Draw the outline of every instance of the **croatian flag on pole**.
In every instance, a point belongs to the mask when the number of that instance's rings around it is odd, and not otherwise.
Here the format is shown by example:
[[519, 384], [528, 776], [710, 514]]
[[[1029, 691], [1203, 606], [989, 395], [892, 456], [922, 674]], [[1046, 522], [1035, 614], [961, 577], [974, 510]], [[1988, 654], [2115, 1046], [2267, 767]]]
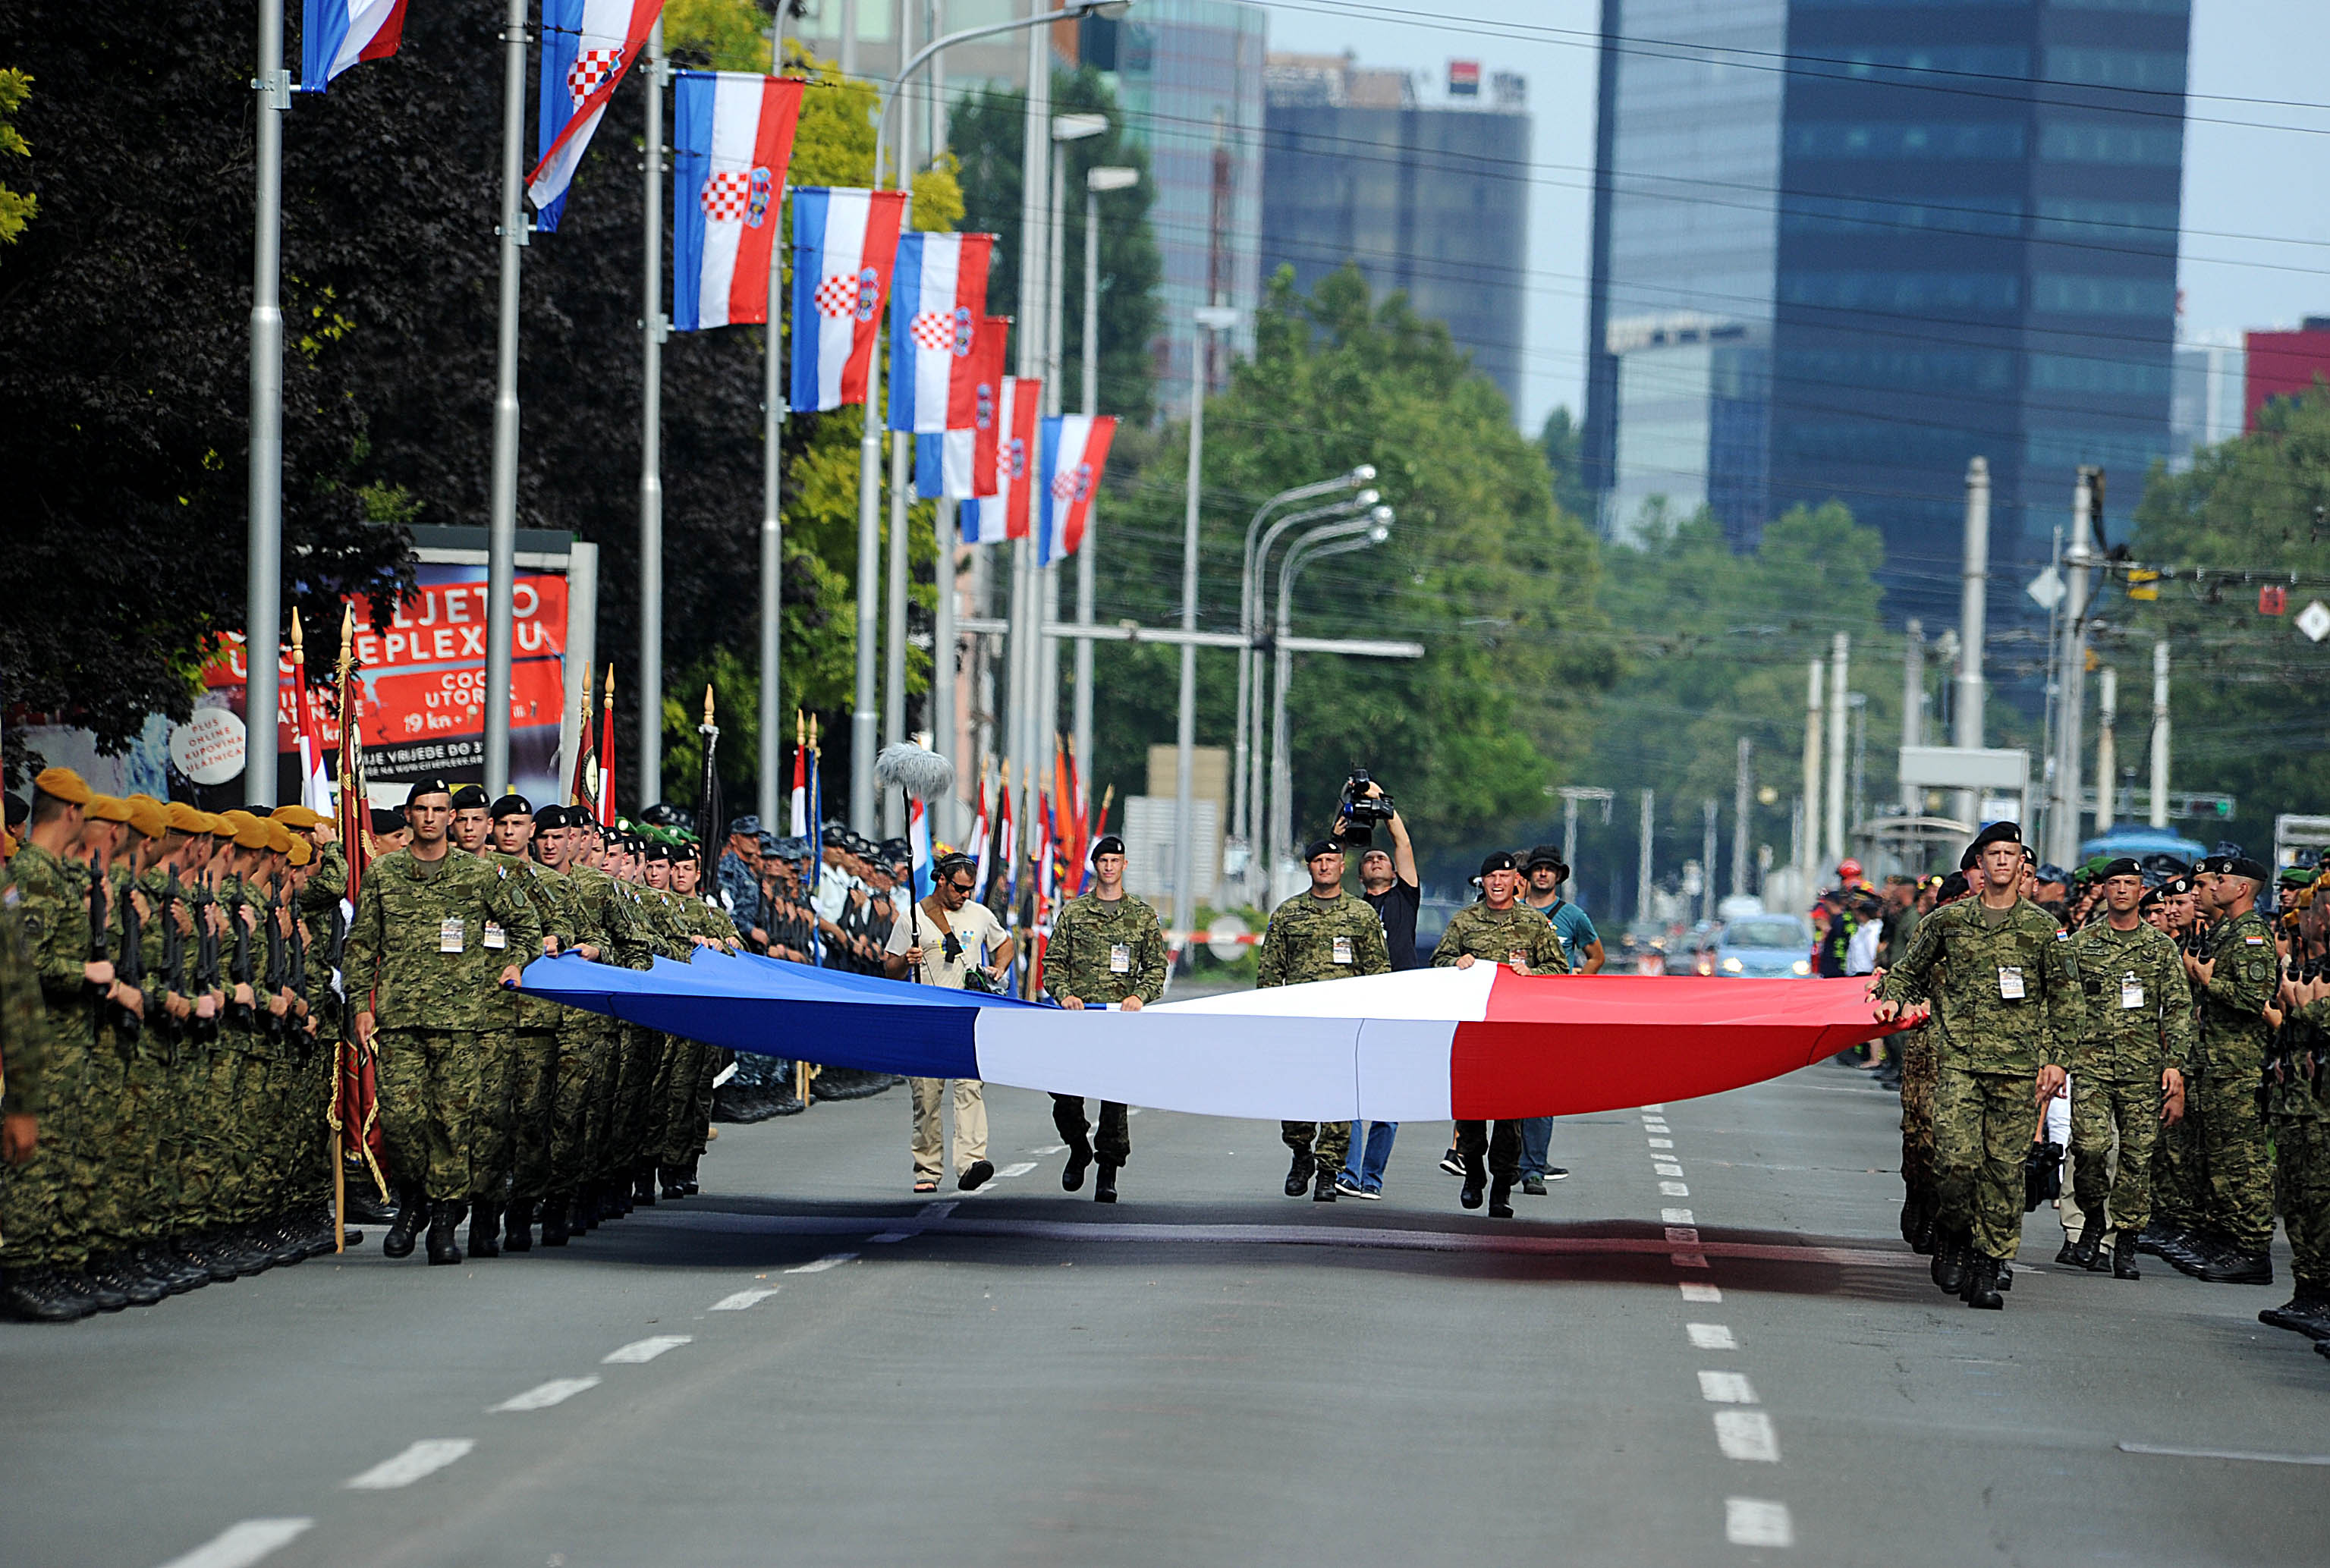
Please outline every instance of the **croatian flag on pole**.
[[950, 498], [963, 502], [996, 493], [998, 452], [1004, 411], [1006, 348], [1011, 317], [982, 316], [969, 359], [972, 387], [971, 428], [952, 428], [933, 438], [916, 439], [916, 491], [923, 499]]
[[1042, 383], [1038, 379], [1012, 377], [1005, 381], [993, 473], [995, 488], [990, 496], [965, 501], [959, 515], [961, 536], [965, 543], [985, 543], [1028, 536], [1038, 446]]
[[302, 24], [302, 91], [322, 93], [330, 80], [359, 61], [385, 58], [396, 52], [400, 43], [407, 0], [305, 0]]
[[643, 52], [647, 37], [660, 14], [664, 0], [544, 0], [542, 60], [539, 93], [539, 162], [528, 179], [527, 195], [537, 210], [537, 229], [554, 231], [566, 192], [616, 87]]
[[674, 188], [674, 328], [681, 331], [768, 321], [771, 265], [804, 82], [749, 73], [676, 72]]
[[810, 186], [794, 192], [795, 248], [791, 406], [795, 411], [815, 411], [866, 402], [880, 315], [898, 250], [905, 193]]
[[993, 235], [912, 232], [901, 236], [891, 296], [891, 356], [887, 428], [897, 432], [931, 433], [972, 429], [975, 409], [974, 354], [983, 314]]
[[1075, 553], [1083, 540], [1116, 421], [1113, 416], [1071, 415], [1045, 420], [1042, 435], [1040, 563], [1046, 565]]

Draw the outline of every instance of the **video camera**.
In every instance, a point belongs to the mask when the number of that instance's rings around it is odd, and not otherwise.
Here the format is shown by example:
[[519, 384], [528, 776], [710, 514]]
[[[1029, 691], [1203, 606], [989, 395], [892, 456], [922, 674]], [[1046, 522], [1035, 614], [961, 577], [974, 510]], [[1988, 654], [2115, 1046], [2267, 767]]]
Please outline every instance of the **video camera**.
[[1361, 848], [1372, 845], [1374, 825], [1388, 822], [1397, 812], [1388, 792], [1370, 797], [1366, 792], [1369, 785], [1375, 783], [1367, 769], [1353, 769], [1340, 794], [1338, 811], [1345, 826], [1340, 836], [1344, 845]]

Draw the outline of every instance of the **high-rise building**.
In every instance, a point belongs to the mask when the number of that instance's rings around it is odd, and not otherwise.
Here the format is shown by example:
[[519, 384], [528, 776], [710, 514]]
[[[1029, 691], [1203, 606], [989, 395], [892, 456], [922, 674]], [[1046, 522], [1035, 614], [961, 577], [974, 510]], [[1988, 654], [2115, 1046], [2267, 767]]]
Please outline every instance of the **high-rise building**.
[[[2124, 524], [2151, 459], [2168, 453], [2188, 0], [1604, 0], [1589, 347], [1587, 458], [1608, 529], [1624, 530], [1619, 508], [1646, 493], [1707, 501], [1742, 543], [1781, 508], [1837, 497], [1886, 535], [1889, 601], [1895, 612], [1947, 620], [1956, 600], [1965, 468], [1974, 455], [1990, 461], [1994, 564], [2044, 560], [2082, 463], [2108, 469], [2107, 532]], [[1711, 411], [1703, 458], [1667, 441], [1629, 441], [1630, 392], [1659, 430], [1674, 430], [1677, 395], [1729, 400], [1734, 439], [1757, 392], [1744, 345], [1768, 345], [1764, 474], [1719, 444]], [[1675, 358], [1666, 323], [1699, 317], [1736, 329], [1741, 362], [1733, 379], [1631, 360]]]
[[1518, 408], [1522, 380], [1530, 126], [1523, 77], [1494, 73], [1483, 96], [1477, 62], [1452, 61], [1445, 88], [1436, 91], [1406, 69], [1361, 69], [1350, 56], [1273, 55], [1269, 62], [1262, 214], [1262, 269], [1265, 278], [1289, 265], [1303, 290], [1347, 262], [1357, 264], [1378, 297], [1403, 290], [1418, 315], [1441, 321]]
[[2168, 466], [2171, 472], [2188, 472], [2199, 450], [2240, 435], [2243, 429], [2246, 354], [2242, 335], [2221, 330], [2183, 335], [2174, 347]]

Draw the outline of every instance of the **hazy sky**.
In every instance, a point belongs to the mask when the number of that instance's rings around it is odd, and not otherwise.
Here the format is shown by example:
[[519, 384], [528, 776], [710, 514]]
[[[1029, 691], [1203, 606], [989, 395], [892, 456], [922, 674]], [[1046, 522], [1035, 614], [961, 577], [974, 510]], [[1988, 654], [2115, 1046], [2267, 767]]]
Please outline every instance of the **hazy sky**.
[[[2330, 314], [2330, 92], [2321, 65], [2330, 58], [2330, 6], [2322, 0], [2193, 0], [2181, 275], [2188, 331], [2201, 332], [2294, 324], [2306, 314]], [[1486, 68], [1527, 75], [1537, 167], [1530, 194], [1530, 244], [1523, 421], [1531, 430], [1556, 403], [1581, 408], [1595, 99], [1594, 35], [1600, 17], [1597, 0], [1439, 0], [1427, 21], [1407, 7], [1369, 0], [1255, 0], [1269, 11], [1271, 48], [1329, 53], [1352, 48], [1364, 64], [1410, 66], [1438, 83], [1449, 58], [1479, 59]], [[1503, 36], [1519, 24], [1530, 36]]]

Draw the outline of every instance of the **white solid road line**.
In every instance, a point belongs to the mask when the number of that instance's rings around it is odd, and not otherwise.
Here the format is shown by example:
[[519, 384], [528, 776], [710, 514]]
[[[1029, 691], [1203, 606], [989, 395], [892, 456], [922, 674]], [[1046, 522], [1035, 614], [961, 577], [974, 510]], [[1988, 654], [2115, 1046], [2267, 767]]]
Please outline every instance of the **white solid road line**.
[[1693, 1322], [1686, 1324], [1686, 1332], [1691, 1348], [1704, 1350], [1735, 1350], [1738, 1348], [1734, 1334], [1727, 1325]]
[[1680, 1284], [1680, 1289], [1683, 1299], [1688, 1302], [1697, 1304], [1719, 1304], [1723, 1299], [1720, 1289], [1710, 1284], [1684, 1282]]
[[1779, 1502], [1735, 1497], [1726, 1498], [1726, 1535], [1730, 1544], [1765, 1547], [1790, 1547], [1795, 1543], [1793, 1523], [1787, 1506]]
[[461, 1459], [475, 1448], [475, 1440], [466, 1439], [423, 1440], [414, 1442], [392, 1458], [342, 1483], [346, 1489], [394, 1489], [408, 1486]]
[[206, 1544], [164, 1564], [161, 1568], [247, 1568], [298, 1536], [315, 1523], [310, 1517], [256, 1518], [236, 1523]]
[[2124, 1441], [2116, 1445], [2120, 1451], [2132, 1454], [2322, 1467], [2330, 1467], [2330, 1454], [2303, 1454], [2160, 1446]]
[[1745, 1461], [1776, 1463], [1780, 1459], [1776, 1434], [1768, 1415], [1761, 1410], [1724, 1410], [1714, 1412], [1713, 1421], [1719, 1449], [1727, 1458]]
[[550, 1380], [489, 1408], [491, 1412], [521, 1412], [536, 1411], [553, 1407], [577, 1394], [599, 1384], [601, 1379], [595, 1375], [582, 1377]]
[[1015, 1163], [1001, 1168], [996, 1173], [998, 1178], [1013, 1178], [1026, 1175], [1037, 1168], [1035, 1161]]
[[787, 1275], [807, 1275], [826, 1271], [857, 1259], [859, 1255], [852, 1251], [826, 1255], [806, 1264], [784, 1270]]
[[1745, 1374], [1735, 1372], [1701, 1369], [1697, 1374], [1702, 1398], [1707, 1403], [1729, 1404], [1753, 1405], [1760, 1403]]
[[740, 1311], [748, 1309], [759, 1302], [779, 1293], [777, 1287], [750, 1288], [734, 1292], [712, 1305], [709, 1311]]
[[692, 1336], [658, 1336], [642, 1339], [624, 1345], [602, 1358], [602, 1365], [635, 1365], [648, 1363], [669, 1351], [692, 1342]]

